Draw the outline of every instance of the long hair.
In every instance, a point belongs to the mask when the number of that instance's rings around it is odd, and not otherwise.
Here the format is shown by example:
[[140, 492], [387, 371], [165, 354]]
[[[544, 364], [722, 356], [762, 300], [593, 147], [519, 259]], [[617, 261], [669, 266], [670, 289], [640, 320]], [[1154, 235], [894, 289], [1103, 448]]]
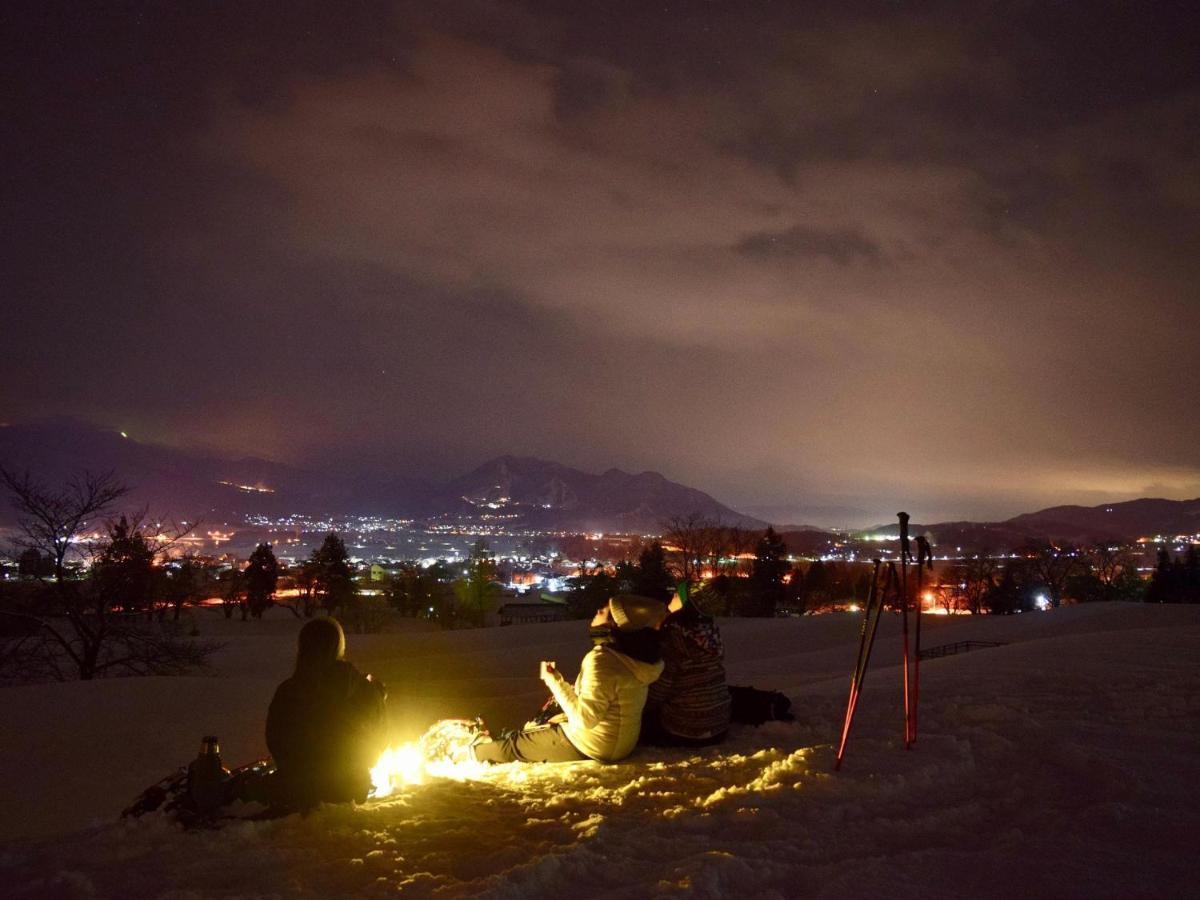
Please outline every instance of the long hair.
[[705, 614], [692, 602], [688, 602], [681, 609], [670, 614], [664, 622], [664, 625], [668, 623], [678, 623], [687, 626], [693, 626], [705, 622], [712, 622], [711, 618]]
[[343, 657], [345, 649], [345, 636], [340, 624], [334, 617], [324, 617], [311, 620], [304, 625], [299, 633], [295, 671], [296, 675], [305, 675], [321, 671]]
[[659, 662], [662, 658], [659, 632], [652, 628], [644, 628], [631, 631], [622, 631], [614, 628], [612, 635], [612, 647], [619, 652], [634, 659], [651, 664]]

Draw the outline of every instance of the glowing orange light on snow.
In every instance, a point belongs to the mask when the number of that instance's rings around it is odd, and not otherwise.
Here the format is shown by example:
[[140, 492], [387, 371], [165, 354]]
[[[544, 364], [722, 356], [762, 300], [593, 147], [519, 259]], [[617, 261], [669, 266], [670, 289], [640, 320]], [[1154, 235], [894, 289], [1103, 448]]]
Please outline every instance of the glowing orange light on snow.
[[407, 743], [396, 748], [388, 747], [382, 754], [370, 773], [373, 788], [372, 796], [379, 798], [387, 796], [393, 792], [397, 786], [423, 783], [425, 761], [420, 748], [416, 743]]
[[371, 796], [375, 798], [387, 797], [399, 787], [424, 784], [428, 777], [445, 778], [461, 781], [478, 777], [488, 770], [489, 766], [476, 760], [470, 752], [470, 746], [475, 737], [474, 732], [465, 727], [463, 720], [445, 720], [434, 724], [419, 741], [406, 743], [385, 749], [370, 773], [373, 786]]

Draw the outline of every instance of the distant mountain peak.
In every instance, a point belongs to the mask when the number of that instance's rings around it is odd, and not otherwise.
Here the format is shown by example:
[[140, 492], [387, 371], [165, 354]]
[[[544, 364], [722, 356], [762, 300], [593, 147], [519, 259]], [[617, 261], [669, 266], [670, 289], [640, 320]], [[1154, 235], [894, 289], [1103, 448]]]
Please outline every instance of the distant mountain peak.
[[[503, 455], [488, 461], [451, 482], [431, 499], [426, 510], [432, 515], [453, 515], [457, 504], [465, 503], [474, 508], [516, 510], [531, 526], [588, 530], [651, 532], [660, 530], [662, 523], [673, 516], [698, 513], [723, 522], [757, 528], [765, 524], [726, 506], [702, 491], [669, 481], [658, 472], [646, 471], [634, 475], [614, 466], [597, 475], [544, 459]], [[459, 513], [469, 513], [471, 509], [459, 509]]]

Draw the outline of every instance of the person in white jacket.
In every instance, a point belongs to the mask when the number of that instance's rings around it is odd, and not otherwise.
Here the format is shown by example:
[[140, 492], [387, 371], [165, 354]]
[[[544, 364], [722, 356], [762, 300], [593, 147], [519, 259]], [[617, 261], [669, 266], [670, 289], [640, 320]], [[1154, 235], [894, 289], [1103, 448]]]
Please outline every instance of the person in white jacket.
[[659, 648], [659, 637], [653, 626], [665, 617], [665, 605], [653, 599], [619, 594], [602, 607], [590, 623], [594, 646], [582, 659], [579, 675], [573, 685], [564, 678], [553, 661], [541, 661], [540, 676], [563, 711], [545, 724], [531, 725], [493, 740], [483, 740], [471, 749], [476, 760], [491, 762], [555, 762], [588, 759], [612, 763], [627, 756], [637, 744], [648, 687], [663, 671]]

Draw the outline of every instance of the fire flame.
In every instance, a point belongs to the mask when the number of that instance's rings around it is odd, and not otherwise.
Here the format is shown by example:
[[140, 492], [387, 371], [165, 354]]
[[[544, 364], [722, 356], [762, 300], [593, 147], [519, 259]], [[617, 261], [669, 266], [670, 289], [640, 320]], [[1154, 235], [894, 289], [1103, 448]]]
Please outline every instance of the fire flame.
[[387, 797], [400, 787], [423, 784], [430, 777], [451, 779], [461, 781], [479, 777], [488, 768], [487, 764], [477, 761], [469, 750], [476, 739], [476, 732], [464, 720], [445, 720], [432, 726], [419, 741], [406, 743], [385, 749], [370, 772], [373, 788], [370, 796], [376, 799]]
[[410, 742], [397, 747], [390, 747], [383, 751], [370, 773], [373, 788], [372, 797], [379, 798], [387, 796], [399, 786], [419, 784], [423, 781], [425, 760], [418, 745]]

